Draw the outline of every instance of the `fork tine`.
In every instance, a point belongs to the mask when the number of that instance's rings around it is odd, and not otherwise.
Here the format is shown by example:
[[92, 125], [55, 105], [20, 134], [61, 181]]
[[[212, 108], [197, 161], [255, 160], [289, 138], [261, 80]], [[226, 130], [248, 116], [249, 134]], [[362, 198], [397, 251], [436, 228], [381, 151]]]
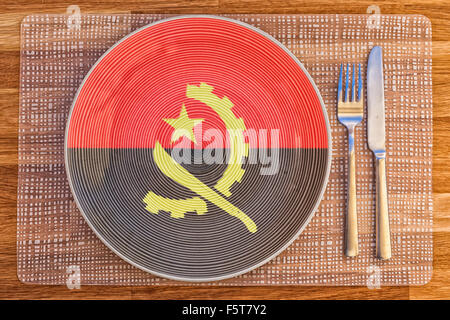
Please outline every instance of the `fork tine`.
[[348, 102], [349, 100], [348, 88], [349, 82], [348, 84], [349, 80], [349, 65], [347, 62], [346, 74], [345, 87], [344, 102]]
[[337, 97], [338, 102], [341, 102], [342, 96], [342, 76], [343, 68], [343, 64], [341, 64], [340, 67], [339, 79], [338, 84], [338, 99]]
[[361, 64], [359, 64], [358, 81], [358, 101], [360, 101], [362, 97], [361, 98], [362, 92], [362, 86], [361, 69]]
[[351, 101], [354, 102], [355, 102], [355, 75], [356, 71], [355, 64], [353, 64], [352, 69], [352, 80], [351, 97]]

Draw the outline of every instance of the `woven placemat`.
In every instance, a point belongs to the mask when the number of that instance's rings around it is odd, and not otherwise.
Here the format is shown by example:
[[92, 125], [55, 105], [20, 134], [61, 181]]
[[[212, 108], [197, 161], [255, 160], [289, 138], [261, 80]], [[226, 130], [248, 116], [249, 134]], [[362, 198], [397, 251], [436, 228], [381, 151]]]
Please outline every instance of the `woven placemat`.
[[[379, 16], [375, 19], [366, 15], [225, 15], [258, 27], [278, 39], [301, 60], [319, 88], [328, 111], [332, 130], [333, 160], [327, 191], [315, 216], [300, 237], [279, 256], [267, 264], [242, 276], [223, 281], [198, 285], [417, 285], [428, 282], [432, 273], [432, 132], [431, 23], [424, 16]], [[83, 284], [140, 285], [169, 284], [186, 284], [153, 276], [130, 265], [116, 256], [91, 231], [76, 207], [69, 188], [64, 167], [64, 134], [68, 112], [77, 88], [92, 65], [112, 45], [133, 30], [168, 16], [155, 14], [145, 15], [89, 15], [73, 18], [66, 15], [32, 15], [24, 19], [21, 30], [20, 104], [17, 242], [18, 278], [25, 283], [46, 284], [66, 284], [75, 271]], [[345, 128], [336, 120], [337, 81], [340, 62], [361, 63], [365, 72], [369, 50], [379, 44], [384, 49], [387, 146], [387, 167], [393, 258], [388, 261], [379, 261], [375, 256], [375, 181], [373, 157], [366, 144], [366, 120], [356, 129], [357, 185], [360, 255], [350, 260], [343, 255], [343, 234], [346, 199], [347, 144]]]

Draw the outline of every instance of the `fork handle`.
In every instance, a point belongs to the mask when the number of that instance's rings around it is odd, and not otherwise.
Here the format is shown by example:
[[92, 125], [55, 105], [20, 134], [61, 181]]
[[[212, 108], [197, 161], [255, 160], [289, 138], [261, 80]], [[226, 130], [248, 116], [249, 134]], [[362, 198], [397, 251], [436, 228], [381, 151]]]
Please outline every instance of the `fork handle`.
[[349, 128], [349, 160], [348, 183], [348, 200], [347, 205], [346, 228], [346, 241], [345, 252], [346, 256], [350, 257], [354, 257], [358, 255], [358, 235], [357, 216], [356, 193], [356, 160], [355, 155], [354, 136], [354, 132], [353, 128]]
[[377, 157], [376, 162], [376, 243], [377, 257], [384, 260], [391, 258], [391, 252], [390, 229], [389, 222], [388, 201], [386, 177], [385, 161], [385, 157]]

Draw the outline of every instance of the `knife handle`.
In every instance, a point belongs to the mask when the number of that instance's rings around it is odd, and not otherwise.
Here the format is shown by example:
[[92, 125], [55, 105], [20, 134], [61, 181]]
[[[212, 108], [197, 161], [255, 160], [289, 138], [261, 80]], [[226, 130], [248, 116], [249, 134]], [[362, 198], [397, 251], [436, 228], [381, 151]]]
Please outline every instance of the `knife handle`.
[[349, 160], [348, 183], [348, 200], [347, 205], [346, 228], [345, 233], [346, 241], [345, 252], [346, 256], [350, 257], [354, 257], [358, 255], [358, 235], [357, 216], [356, 193], [356, 163], [354, 141], [354, 133], [353, 129], [349, 129]]
[[377, 257], [384, 260], [391, 258], [391, 252], [390, 229], [389, 221], [388, 202], [387, 187], [386, 176], [385, 155], [381, 156], [383, 157], [377, 156], [376, 161], [376, 243]]

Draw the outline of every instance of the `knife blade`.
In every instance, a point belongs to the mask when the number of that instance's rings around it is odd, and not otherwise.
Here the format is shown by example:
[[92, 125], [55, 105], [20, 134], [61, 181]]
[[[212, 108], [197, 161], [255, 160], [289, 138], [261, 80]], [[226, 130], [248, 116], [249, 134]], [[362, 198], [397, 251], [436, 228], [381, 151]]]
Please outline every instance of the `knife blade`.
[[368, 133], [368, 145], [374, 154], [376, 163], [376, 242], [377, 256], [381, 259], [385, 260], [391, 258], [391, 248], [389, 218], [388, 201], [386, 174], [385, 121], [384, 87], [383, 70], [383, 60], [381, 47], [375, 46], [371, 51], [368, 62], [367, 77], [367, 96], [368, 118], [367, 127]]
[[385, 121], [384, 88], [383, 70], [382, 51], [380, 47], [376, 46], [372, 50], [369, 56], [367, 75], [367, 93], [368, 115], [368, 121], [367, 125], [368, 133], [368, 140], [369, 148], [375, 153], [385, 153]]

